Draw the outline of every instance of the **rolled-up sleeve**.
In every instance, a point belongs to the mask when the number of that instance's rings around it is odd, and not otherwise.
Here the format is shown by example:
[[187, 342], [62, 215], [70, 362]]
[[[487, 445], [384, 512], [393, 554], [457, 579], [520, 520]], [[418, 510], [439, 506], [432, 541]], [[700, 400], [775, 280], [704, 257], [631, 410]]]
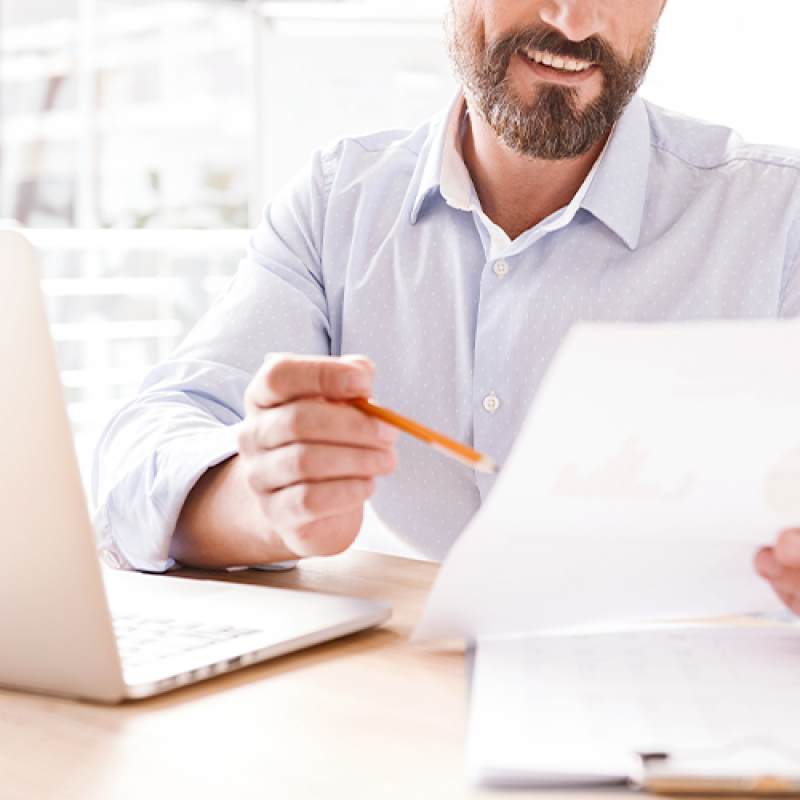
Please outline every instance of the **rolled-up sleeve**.
[[174, 565], [169, 556], [170, 541], [186, 496], [204, 472], [237, 453], [237, 429], [244, 416], [243, 400], [245, 389], [268, 353], [285, 352], [326, 355], [330, 353], [330, 326], [319, 257], [328, 186], [324, 159], [318, 156], [269, 206], [229, 289], [204, 317], [170, 359], [151, 370], [135, 399], [123, 406], [106, 427], [95, 450], [91, 486], [95, 529], [99, 548], [113, 566], [159, 572]]

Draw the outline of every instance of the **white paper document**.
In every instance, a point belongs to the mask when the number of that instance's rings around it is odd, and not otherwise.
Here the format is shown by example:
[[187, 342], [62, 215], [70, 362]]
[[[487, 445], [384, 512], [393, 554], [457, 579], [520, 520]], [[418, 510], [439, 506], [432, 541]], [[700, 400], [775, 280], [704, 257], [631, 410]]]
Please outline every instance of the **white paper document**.
[[576, 326], [557, 355], [491, 495], [447, 556], [416, 633], [417, 638], [476, 638], [527, 634], [560, 627], [672, 618], [693, 618], [780, 608], [770, 586], [754, 571], [753, 558], [759, 547], [773, 543], [782, 528], [800, 524], [800, 322], [788, 321], [586, 325]]
[[556, 635], [480, 642], [477, 650], [472, 683], [467, 763], [473, 781], [488, 786], [522, 786], [617, 782], [642, 774], [641, 753], [667, 753], [684, 769], [687, 762], [697, 775], [800, 775], [800, 751], [795, 747], [800, 706], [800, 636], [794, 628], [666, 628], [662, 630], [582, 635]]

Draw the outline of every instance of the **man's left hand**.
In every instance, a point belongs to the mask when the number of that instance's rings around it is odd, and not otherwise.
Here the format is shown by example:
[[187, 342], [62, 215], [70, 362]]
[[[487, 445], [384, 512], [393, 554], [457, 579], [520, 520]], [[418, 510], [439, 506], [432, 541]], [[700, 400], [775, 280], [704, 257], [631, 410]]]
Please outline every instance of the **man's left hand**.
[[774, 547], [764, 548], [758, 552], [755, 561], [756, 568], [760, 575], [768, 580], [780, 598], [791, 611], [800, 615], [800, 528], [783, 531]]

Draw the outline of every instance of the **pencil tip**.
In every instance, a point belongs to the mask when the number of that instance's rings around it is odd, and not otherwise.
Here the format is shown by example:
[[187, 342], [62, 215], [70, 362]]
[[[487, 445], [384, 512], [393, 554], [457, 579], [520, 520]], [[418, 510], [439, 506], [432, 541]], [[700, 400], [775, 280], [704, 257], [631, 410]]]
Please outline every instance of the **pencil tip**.
[[475, 464], [475, 469], [478, 471], [491, 474], [497, 474], [499, 470], [497, 466], [490, 458], [483, 456], [480, 461]]

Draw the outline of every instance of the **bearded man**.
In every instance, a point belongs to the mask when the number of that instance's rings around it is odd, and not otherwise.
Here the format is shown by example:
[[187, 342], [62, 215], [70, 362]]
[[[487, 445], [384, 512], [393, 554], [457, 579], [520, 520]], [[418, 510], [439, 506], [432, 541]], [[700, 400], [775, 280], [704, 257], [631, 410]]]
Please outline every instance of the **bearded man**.
[[[343, 551], [355, 541], [368, 497], [385, 525], [379, 549], [440, 560], [493, 486], [494, 477], [475, 474], [337, 400], [370, 395], [503, 463], [554, 352], [574, 322], [592, 320], [658, 321], [791, 318], [800, 312], [800, 157], [779, 150], [747, 146], [731, 131], [680, 117], [644, 102], [636, 93], [653, 53], [656, 27], [667, 0], [452, 0], [446, 26], [449, 55], [463, 90], [445, 112], [413, 133], [388, 132], [342, 140], [317, 154], [308, 168], [269, 205], [232, 286], [169, 361], [154, 369], [138, 397], [111, 421], [98, 448], [94, 485], [100, 544], [118, 564], [161, 571], [176, 561], [206, 567], [283, 562]], [[800, 532], [785, 532], [776, 547], [760, 553], [757, 567], [795, 609], [800, 588]]]

